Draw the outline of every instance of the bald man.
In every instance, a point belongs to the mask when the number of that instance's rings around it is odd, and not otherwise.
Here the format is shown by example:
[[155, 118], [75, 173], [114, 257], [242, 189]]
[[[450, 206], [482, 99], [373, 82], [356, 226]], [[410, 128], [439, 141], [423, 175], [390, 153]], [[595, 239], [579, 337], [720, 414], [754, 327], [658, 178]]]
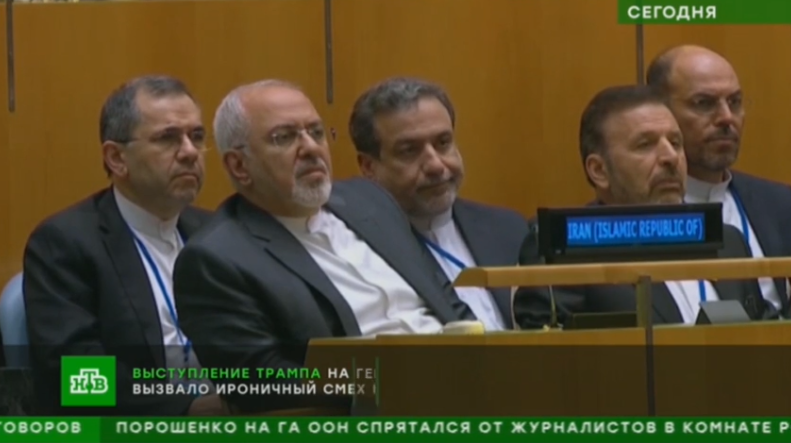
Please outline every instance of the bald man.
[[[688, 177], [685, 201], [692, 203], [719, 202], [723, 204], [723, 221], [739, 229], [749, 245], [753, 258], [791, 256], [791, 187], [731, 170], [738, 157], [745, 115], [742, 91], [738, 77], [730, 63], [722, 55], [703, 47], [687, 45], [672, 48], [661, 54], [650, 64], [647, 73], [647, 83], [663, 93], [682, 130], [688, 165]], [[790, 310], [785, 279], [764, 278], [759, 280], [762, 295], [787, 317]]]

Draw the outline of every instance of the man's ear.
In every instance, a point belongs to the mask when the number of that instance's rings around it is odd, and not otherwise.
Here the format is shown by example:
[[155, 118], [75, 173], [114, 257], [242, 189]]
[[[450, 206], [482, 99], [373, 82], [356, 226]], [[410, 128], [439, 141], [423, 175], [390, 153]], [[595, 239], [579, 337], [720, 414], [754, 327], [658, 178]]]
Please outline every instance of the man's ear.
[[610, 185], [610, 172], [606, 161], [602, 155], [597, 153], [588, 155], [588, 156], [585, 160], [584, 166], [588, 177], [596, 188], [605, 189], [609, 189]]
[[223, 165], [229, 175], [235, 182], [244, 187], [249, 186], [252, 182], [252, 178], [249, 171], [248, 166], [246, 161], [248, 157], [242, 150], [234, 149], [223, 154], [222, 159]]
[[121, 145], [112, 141], [105, 141], [102, 145], [104, 163], [111, 175], [115, 175], [121, 177], [128, 175], [128, 167], [126, 161], [126, 156]]
[[358, 166], [362, 175], [366, 178], [370, 179], [374, 179], [376, 175], [375, 170], [377, 165], [377, 161], [373, 157], [368, 154], [362, 153], [358, 153], [357, 156]]

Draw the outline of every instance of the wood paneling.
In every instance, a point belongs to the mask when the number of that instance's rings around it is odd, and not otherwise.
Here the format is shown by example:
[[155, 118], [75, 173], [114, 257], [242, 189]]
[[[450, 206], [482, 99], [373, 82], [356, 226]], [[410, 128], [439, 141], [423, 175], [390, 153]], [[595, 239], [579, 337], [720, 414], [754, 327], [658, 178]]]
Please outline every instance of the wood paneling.
[[[355, 155], [347, 134], [347, 120], [353, 102], [364, 89], [389, 76], [414, 74], [440, 83], [448, 89], [457, 108], [459, 137], [468, 171], [464, 196], [514, 208], [530, 216], [537, 205], [570, 205], [586, 202], [591, 194], [583, 176], [577, 145], [578, 120], [583, 107], [596, 91], [611, 84], [634, 82], [634, 27], [616, 25], [616, 0], [376, 0], [333, 0], [335, 101], [331, 106], [325, 102], [324, 17], [322, 0], [212, 0], [169, 2], [120, 2], [15, 5], [18, 110], [0, 122], [0, 175], [6, 185], [0, 192], [0, 207], [4, 213], [0, 234], [0, 282], [21, 269], [21, 256], [27, 236], [40, 220], [108, 184], [102, 170], [97, 129], [100, 106], [110, 90], [129, 78], [148, 73], [168, 73], [184, 79], [204, 106], [204, 121], [209, 126], [219, 100], [235, 85], [259, 79], [277, 77], [301, 83], [340, 138], [332, 145], [336, 176], [342, 178], [358, 174]], [[198, 204], [214, 208], [231, 190], [215, 151], [208, 156], [207, 183]]]
[[[319, 0], [283, 1], [220, 1], [185, 2], [125, 2], [69, 4], [28, 4], [15, 6], [15, 19], [18, 108], [10, 117], [8, 134], [4, 136], [5, 120], [0, 117], [0, 136], [4, 146], [0, 151], [0, 176], [5, 184], [0, 191], [0, 207], [3, 213], [0, 234], [0, 282], [4, 282], [21, 269], [21, 257], [28, 234], [42, 219], [108, 184], [103, 172], [98, 135], [98, 119], [101, 106], [108, 93], [127, 79], [143, 74], [158, 73], [174, 75], [184, 80], [203, 104], [205, 125], [211, 125], [214, 111], [222, 97], [236, 85], [263, 78], [282, 77], [300, 83], [321, 106], [324, 91], [323, 30], [323, 2]], [[198, 203], [213, 209], [231, 190], [215, 151], [207, 154], [207, 182]], [[5, 104], [5, 69], [1, 69], [2, 97]]]
[[333, 0], [336, 100], [330, 120], [341, 129], [337, 157], [343, 161], [335, 170], [343, 174], [357, 173], [353, 150], [346, 129], [349, 111], [355, 99], [368, 87], [386, 77], [398, 75], [420, 76], [446, 86], [457, 109], [457, 134], [467, 170], [467, 178], [462, 193], [468, 197], [513, 208], [529, 216], [538, 205], [571, 205], [585, 203], [592, 195], [584, 178], [578, 148], [577, 137], [580, 114], [587, 101], [600, 89], [615, 83], [630, 83], [635, 81], [635, 58], [634, 27], [616, 25], [617, 0], [376, 0]]
[[10, 224], [12, 204], [12, 195], [17, 194], [25, 194], [25, 190], [13, 181], [9, 171], [14, 168], [11, 163], [13, 147], [8, 142], [8, 122], [9, 118], [8, 105], [7, 70], [5, 64], [7, 57], [7, 51], [5, 26], [6, 18], [5, 7], [1, 7], [0, 12], [0, 21], [3, 25], [3, 30], [0, 34], [0, 60], [3, 60], [3, 64], [0, 68], [0, 292], [13, 274], [18, 272], [21, 266], [18, 257], [11, 256], [10, 239], [15, 236], [26, 236], [25, 232], [14, 232]]

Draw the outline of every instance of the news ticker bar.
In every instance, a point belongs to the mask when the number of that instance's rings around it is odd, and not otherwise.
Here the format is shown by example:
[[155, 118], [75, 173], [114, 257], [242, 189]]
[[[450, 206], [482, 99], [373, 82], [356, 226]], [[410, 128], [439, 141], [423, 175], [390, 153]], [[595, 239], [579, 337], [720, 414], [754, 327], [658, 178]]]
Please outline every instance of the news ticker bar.
[[655, 419], [611, 418], [425, 418], [304, 418], [290, 419], [218, 418], [147, 418], [143, 419], [30, 417], [0, 419], [0, 442], [29, 443], [73, 442], [78, 443], [147, 443], [199, 443], [276, 441], [280, 443], [321, 443], [344, 442], [412, 443], [416, 441], [458, 443], [489, 442], [591, 443], [602, 442], [715, 442], [786, 442], [791, 439], [791, 420], [752, 418], [677, 418]]
[[618, 24], [775, 24], [791, 24], [791, 1], [787, 0], [705, 0], [701, 1], [665, 0], [618, 0]]
[[350, 367], [326, 368], [299, 368], [283, 369], [261, 368], [156, 368], [152, 369], [134, 368], [132, 372], [132, 384], [121, 387], [117, 384], [116, 359], [111, 356], [89, 357], [69, 357], [62, 357], [61, 374], [61, 407], [116, 407], [120, 390], [131, 388], [131, 392], [121, 392], [138, 396], [187, 395], [199, 396], [211, 394], [252, 396], [295, 395], [322, 395], [364, 397], [374, 398], [376, 406], [380, 403], [379, 374], [379, 361], [375, 358], [372, 367], [359, 366], [354, 358]]

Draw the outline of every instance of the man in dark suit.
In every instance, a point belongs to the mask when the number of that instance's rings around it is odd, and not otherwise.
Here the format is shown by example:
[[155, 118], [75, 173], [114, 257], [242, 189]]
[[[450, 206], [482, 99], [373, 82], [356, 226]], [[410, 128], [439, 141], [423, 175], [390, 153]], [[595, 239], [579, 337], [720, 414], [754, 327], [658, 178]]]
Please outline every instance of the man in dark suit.
[[[588, 180], [595, 189], [597, 200], [594, 204], [616, 205], [683, 204], [687, 169], [682, 135], [678, 124], [664, 102], [664, 98], [649, 87], [625, 86], [605, 89], [594, 97], [583, 113], [580, 128], [580, 152]], [[555, 313], [561, 325], [572, 313], [636, 311], [636, 299], [634, 287], [625, 285], [588, 285], [583, 286], [544, 288], [520, 288], [515, 295], [515, 312], [518, 323], [524, 328], [539, 328], [550, 323]], [[653, 285], [653, 313], [656, 324], [695, 323], [700, 307], [699, 301], [739, 300], [752, 319], [772, 318], [777, 313], [762, 296], [756, 280], [713, 281], [676, 281]], [[724, 225], [724, 246], [720, 251], [720, 258], [749, 257], [749, 249], [737, 229]], [[522, 265], [541, 264], [534, 225], [533, 233], [525, 240], [520, 259]], [[558, 310], [552, 313], [552, 299]]]
[[[688, 165], [686, 201], [693, 203], [704, 202], [719, 202], [723, 204], [723, 222], [737, 228], [745, 238], [752, 257], [782, 257], [791, 255], [791, 187], [730, 169], [737, 160], [745, 116], [742, 92], [737, 74], [725, 58], [709, 49], [697, 46], [687, 45], [669, 49], [658, 56], [650, 65], [647, 72], [647, 83], [664, 95], [683, 132]], [[789, 301], [785, 279], [759, 278], [763, 296], [785, 316], [789, 314]]]
[[[216, 144], [223, 157], [223, 163], [238, 193], [222, 203], [213, 222], [186, 246], [176, 264], [174, 280], [183, 329], [194, 339], [196, 351], [205, 365], [215, 367], [254, 368], [297, 368], [304, 364], [306, 343], [312, 338], [439, 332], [446, 323], [471, 317], [470, 310], [446, 289], [435, 274], [427, 271], [431, 260], [412, 236], [407, 219], [388, 193], [372, 182], [363, 179], [331, 182], [331, 162], [325, 128], [313, 104], [297, 86], [279, 80], [266, 80], [232, 90], [219, 107], [214, 120]], [[320, 398], [262, 396], [228, 396], [228, 400], [244, 412], [315, 404]]]
[[[133, 391], [133, 369], [197, 367], [197, 360], [188, 347], [189, 340], [178, 327], [177, 313], [173, 310], [171, 270], [176, 256], [183, 245], [209, 217], [209, 213], [190, 206], [202, 186], [204, 170], [205, 131], [198, 106], [184, 84], [177, 79], [161, 76], [147, 76], [130, 81], [111, 94], [101, 111], [100, 128], [104, 167], [113, 185], [44, 220], [29, 237], [24, 257], [24, 291], [32, 364], [36, 379], [36, 388], [44, 414], [152, 415], [156, 416], [217, 414], [222, 411], [220, 399], [215, 395], [200, 397], [175, 391], [178, 395], [167, 395], [164, 385], [146, 387], [161, 389], [152, 395], [136, 395]], [[117, 356], [117, 408], [76, 408], [60, 406], [61, 356]]]
[[[358, 154], [358, 162], [363, 175], [379, 183], [392, 194], [409, 217], [418, 240], [430, 251], [450, 284], [465, 267], [513, 266], [517, 263], [519, 248], [528, 232], [527, 220], [512, 210], [485, 205], [456, 197], [464, 176], [463, 161], [455, 140], [455, 110], [446, 92], [439, 86], [419, 79], [394, 77], [374, 86], [357, 99], [350, 120], [349, 129]], [[512, 329], [514, 325], [510, 288], [457, 288], [458, 295], [471, 309], [488, 330]]]

